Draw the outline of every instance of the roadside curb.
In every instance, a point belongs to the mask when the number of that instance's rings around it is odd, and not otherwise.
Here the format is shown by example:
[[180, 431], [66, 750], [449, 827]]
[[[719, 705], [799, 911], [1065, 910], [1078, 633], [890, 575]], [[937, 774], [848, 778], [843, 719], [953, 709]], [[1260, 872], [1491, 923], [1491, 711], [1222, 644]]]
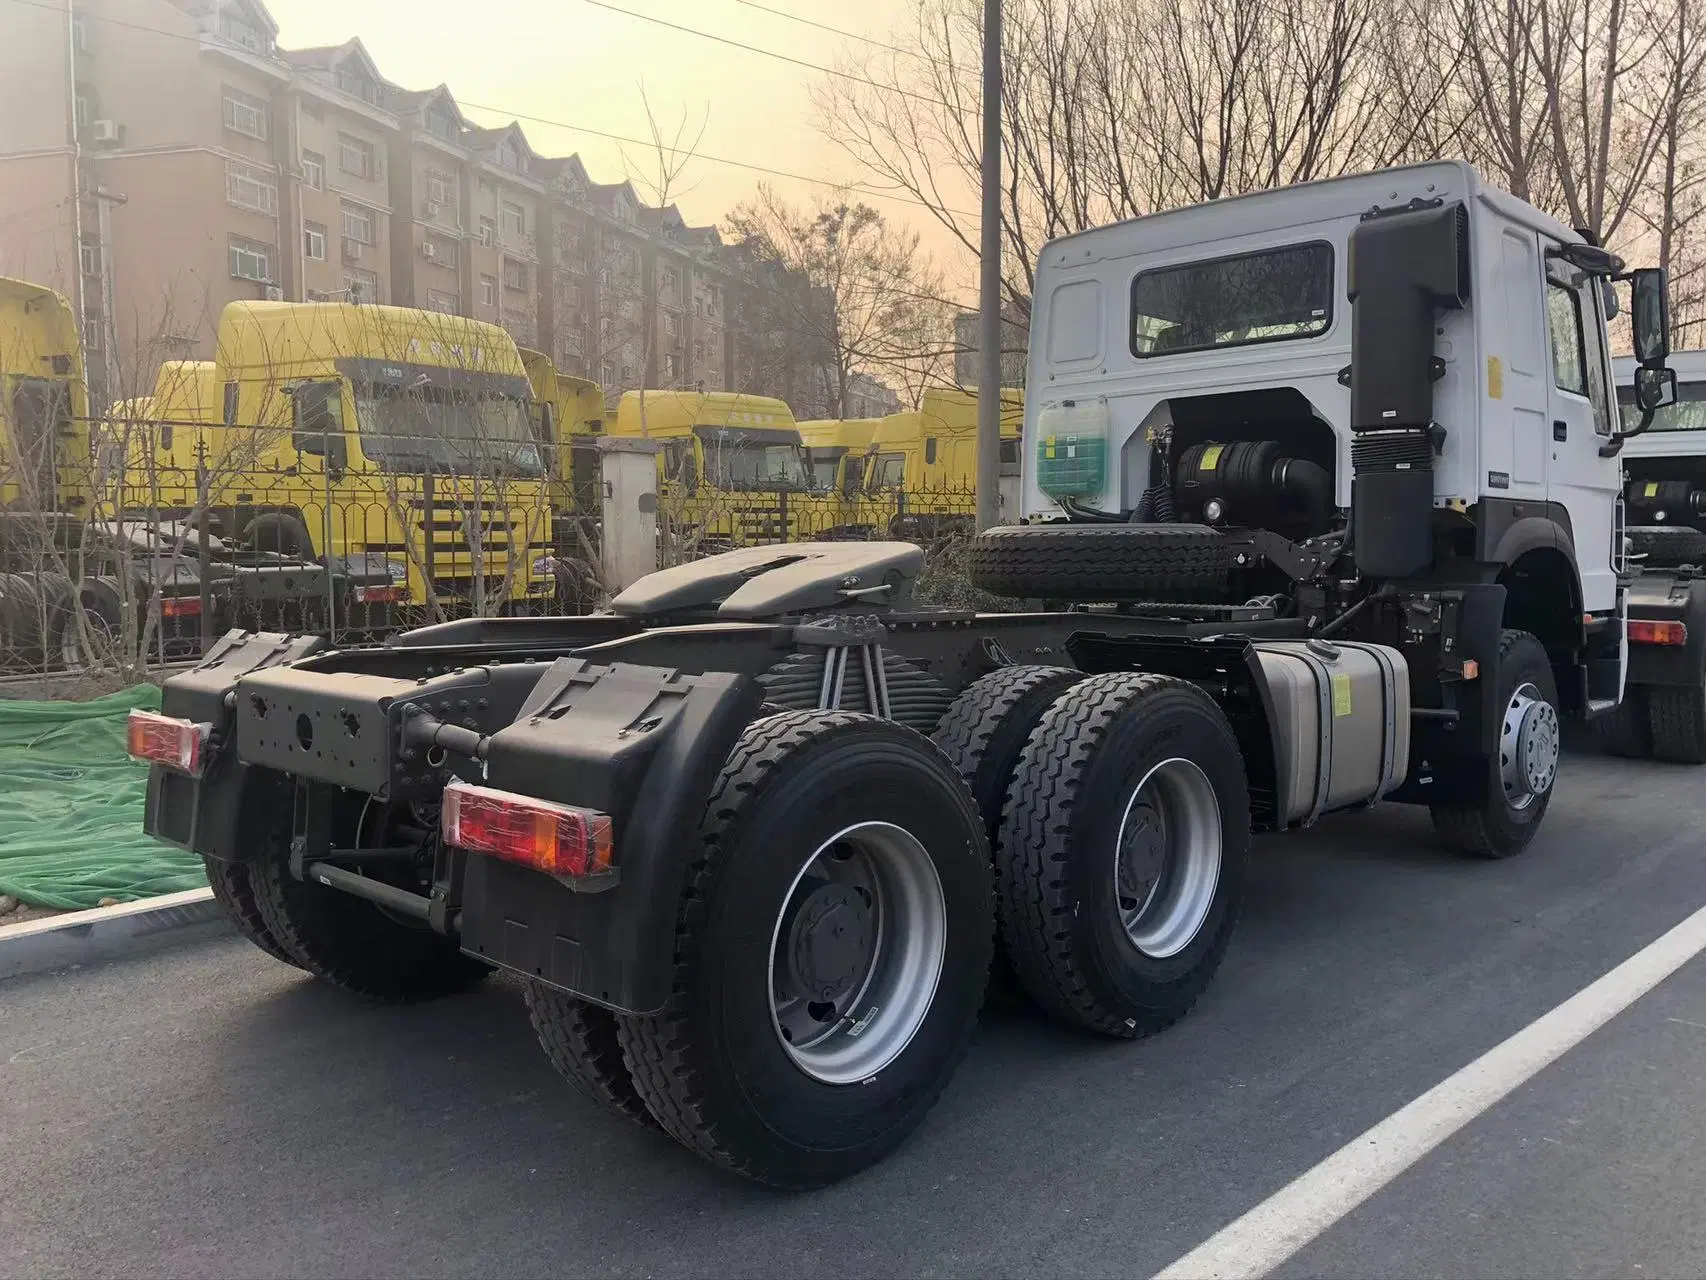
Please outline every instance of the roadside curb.
[[0, 980], [108, 960], [150, 949], [169, 936], [191, 931], [213, 934], [229, 926], [209, 887], [0, 927]]

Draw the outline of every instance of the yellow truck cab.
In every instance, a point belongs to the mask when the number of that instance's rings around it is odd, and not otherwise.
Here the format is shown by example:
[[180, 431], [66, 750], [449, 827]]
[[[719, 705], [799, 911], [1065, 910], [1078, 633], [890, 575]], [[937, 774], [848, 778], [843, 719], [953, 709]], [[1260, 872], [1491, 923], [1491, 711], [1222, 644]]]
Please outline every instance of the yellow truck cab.
[[664, 501], [660, 513], [672, 537], [693, 540], [701, 551], [812, 537], [833, 521], [829, 500], [814, 495], [800, 432], [788, 406], [779, 399], [736, 393], [647, 390], [624, 393], [608, 433], [614, 436], [651, 439], [662, 445], [659, 462]]
[[0, 505], [34, 511], [84, 512], [93, 497], [89, 435], [89, 405], [81, 345], [68, 300], [47, 287], [0, 276]]
[[[603, 390], [595, 381], [559, 372], [544, 353], [521, 347], [519, 353], [529, 381], [534, 401], [534, 425], [544, 456], [554, 517], [559, 521], [571, 516], [596, 516], [599, 503], [599, 460], [591, 443], [604, 433], [606, 405]], [[554, 539], [562, 549], [562, 537]]]
[[[874, 433], [866, 469], [868, 497], [890, 503], [895, 511], [890, 531], [904, 537], [933, 537], [970, 522], [975, 515], [977, 472], [977, 394], [948, 388], [925, 391], [920, 409], [883, 418]], [[1016, 388], [1002, 389], [1001, 436], [1002, 469], [1017, 472], [1023, 420], [1023, 391]]]
[[333, 570], [368, 579], [383, 568], [384, 600], [363, 597], [362, 603], [430, 605], [431, 615], [528, 610], [549, 600], [555, 587], [546, 564], [551, 520], [545, 460], [533, 432], [533, 394], [518, 349], [498, 326], [436, 312], [360, 304], [240, 302], [227, 305], [220, 319], [216, 362], [221, 404], [217, 424], [206, 428], [206, 461], [218, 534], [259, 549], [324, 559]]
[[865, 458], [881, 418], [834, 419], [799, 422], [798, 428], [807, 451], [814, 486], [818, 491], [846, 496], [855, 496], [863, 489]]
[[221, 423], [223, 390], [218, 367], [214, 361], [173, 360], [161, 363], [152, 395], [115, 403], [102, 426], [125, 469], [125, 506], [192, 507], [196, 502], [198, 464], [215, 445], [208, 432]]

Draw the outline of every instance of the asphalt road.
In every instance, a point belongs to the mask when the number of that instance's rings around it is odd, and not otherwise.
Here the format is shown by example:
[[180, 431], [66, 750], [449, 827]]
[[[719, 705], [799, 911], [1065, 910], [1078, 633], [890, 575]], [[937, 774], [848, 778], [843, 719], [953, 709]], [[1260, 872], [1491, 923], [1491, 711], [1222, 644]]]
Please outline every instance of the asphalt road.
[[[1374, 1124], [1579, 990], [1706, 903], [1706, 771], [1571, 756], [1542, 836], [1525, 856], [1501, 864], [1467, 862], [1436, 851], [1423, 812], [1394, 807], [1260, 845], [1244, 921], [1216, 985], [1193, 1016], [1153, 1041], [1114, 1045], [1063, 1032], [1021, 1008], [991, 1009], [972, 1055], [927, 1125], [894, 1158], [844, 1185], [802, 1197], [771, 1193], [725, 1178], [659, 1137], [600, 1115], [559, 1083], [534, 1045], [515, 986], [406, 1010], [369, 1007], [317, 986], [236, 940], [210, 941], [89, 970], [0, 985], [0, 1276], [1152, 1275]], [[1285, 1262], [1281, 1276], [1700, 1276], [1706, 1264], [1706, 960], [1692, 962]]]

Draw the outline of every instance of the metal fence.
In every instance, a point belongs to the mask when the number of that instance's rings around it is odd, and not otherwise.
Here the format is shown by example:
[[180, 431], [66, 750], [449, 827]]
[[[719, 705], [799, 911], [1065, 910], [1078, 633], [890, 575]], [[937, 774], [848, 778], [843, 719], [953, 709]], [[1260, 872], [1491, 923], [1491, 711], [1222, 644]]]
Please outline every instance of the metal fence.
[[[226, 428], [217, 451], [192, 424], [102, 422], [77, 435], [96, 443], [7, 464], [0, 480], [0, 673], [75, 671], [131, 673], [194, 656], [229, 628], [319, 632], [339, 643], [368, 643], [410, 626], [471, 615], [587, 612], [609, 601], [600, 566], [602, 495], [598, 451], [591, 440], [576, 441], [545, 457], [528, 441], [508, 461], [486, 449], [472, 466], [453, 453], [379, 470], [319, 441], [294, 440], [289, 432]], [[811, 539], [902, 538], [934, 547], [970, 530], [977, 505], [971, 490], [894, 490], [839, 495], [784, 489], [730, 490], [664, 480], [658, 491], [658, 565], [672, 565], [736, 547]]]

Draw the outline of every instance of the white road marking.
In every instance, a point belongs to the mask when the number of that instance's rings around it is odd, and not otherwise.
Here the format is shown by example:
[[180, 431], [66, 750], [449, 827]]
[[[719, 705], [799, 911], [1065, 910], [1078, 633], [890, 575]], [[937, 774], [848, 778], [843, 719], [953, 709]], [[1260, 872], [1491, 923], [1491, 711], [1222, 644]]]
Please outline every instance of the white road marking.
[[1296, 1253], [1457, 1132], [1582, 1041], [1706, 949], [1706, 908], [1701, 909], [1585, 988], [1377, 1124], [1158, 1273], [1156, 1280], [1229, 1280], [1263, 1276]]

